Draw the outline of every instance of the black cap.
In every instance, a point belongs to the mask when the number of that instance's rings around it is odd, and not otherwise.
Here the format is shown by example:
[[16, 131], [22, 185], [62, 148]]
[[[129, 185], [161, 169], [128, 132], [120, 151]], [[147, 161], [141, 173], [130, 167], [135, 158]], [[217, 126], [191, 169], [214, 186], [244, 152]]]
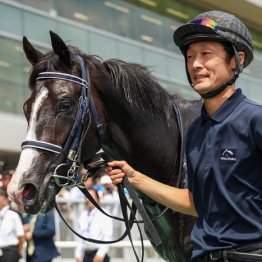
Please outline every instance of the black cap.
[[[252, 37], [250, 32], [243, 22], [233, 15], [225, 12], [219, 11], [208, 11], [199, 15], [195, 18], [191, 20], [186, 24], [181, 26], [175, 30], [174, 35], [174, 41], [177, 46], [179, 46], [183, 53], [186, 46], [191, 43], [198, 40], [205, 39], [215, 40], [219, 41], [223, 41], [223, 40], [232, 44], [236, 47], [237, 51], [243, 51], [245, 54], [245, 58], [244, 67], [251, 63], [253, 59], [253, 52]], [[205, 20], [209, 20], [214, 22], [213, 25], [201, 23]]]

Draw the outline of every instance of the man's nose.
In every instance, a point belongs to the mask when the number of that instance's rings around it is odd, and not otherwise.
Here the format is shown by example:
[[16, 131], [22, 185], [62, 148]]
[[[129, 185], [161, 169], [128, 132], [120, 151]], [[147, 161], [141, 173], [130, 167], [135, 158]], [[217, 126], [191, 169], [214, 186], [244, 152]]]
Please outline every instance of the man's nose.
[[194, 70], [195, 69], [202, 68], [203, 67], [203, 63], [201, 58], [197, 57], [194, 59], [192, 66]]

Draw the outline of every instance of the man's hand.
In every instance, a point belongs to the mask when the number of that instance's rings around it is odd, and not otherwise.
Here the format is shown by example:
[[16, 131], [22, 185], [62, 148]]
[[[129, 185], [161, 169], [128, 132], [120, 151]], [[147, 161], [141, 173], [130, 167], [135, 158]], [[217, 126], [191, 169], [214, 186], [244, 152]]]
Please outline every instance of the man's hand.
[[103, 262], [104, 261], [104, 257], [102, 256], [95, 255], [94, 260], [93, 258], [93, 262]]
[[128, 165], [126, 161], [113, 161], [107, 163], [107, 167], [106, 170], [111, 179], [113, 183], [114, 184], [116, 185], [122, 182], [125, 175], [129, 178], [130, 183], [132, 183], [132, 178], [136, 177], [135, 176], [136, 171], [129, 165]]

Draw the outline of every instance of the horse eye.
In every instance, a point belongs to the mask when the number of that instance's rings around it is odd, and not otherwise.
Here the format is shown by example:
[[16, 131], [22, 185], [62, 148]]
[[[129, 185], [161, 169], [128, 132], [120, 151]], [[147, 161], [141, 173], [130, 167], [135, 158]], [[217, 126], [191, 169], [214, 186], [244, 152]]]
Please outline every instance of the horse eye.
[[72, 107], [73, 103], [70, 101], [63, 101], [59, 103], [58, 108], [59, 112], [64, 112], [69, 111]]

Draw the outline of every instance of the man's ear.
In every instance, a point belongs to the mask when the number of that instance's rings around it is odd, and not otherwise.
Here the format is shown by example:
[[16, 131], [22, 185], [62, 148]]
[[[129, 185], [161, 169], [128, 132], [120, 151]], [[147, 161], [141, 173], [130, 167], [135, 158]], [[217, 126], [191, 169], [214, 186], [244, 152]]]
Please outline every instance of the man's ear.
[[[237, 52], [237, 53], [239, 57], [240, 67], [240, 71], [241, 73], [244, 67], [245, 55], [245, 53], [244, 52], [241, 51]], [[234, 55], [230, 60], [230, 64], [233, 71], [236, 71], [237, 67], [236, 58]]]
[[239, 51], [239, 53], [238, 51], [240, 64], [243, 68], [244, 64], [245, 58], [245, 53], [242, 51]]

